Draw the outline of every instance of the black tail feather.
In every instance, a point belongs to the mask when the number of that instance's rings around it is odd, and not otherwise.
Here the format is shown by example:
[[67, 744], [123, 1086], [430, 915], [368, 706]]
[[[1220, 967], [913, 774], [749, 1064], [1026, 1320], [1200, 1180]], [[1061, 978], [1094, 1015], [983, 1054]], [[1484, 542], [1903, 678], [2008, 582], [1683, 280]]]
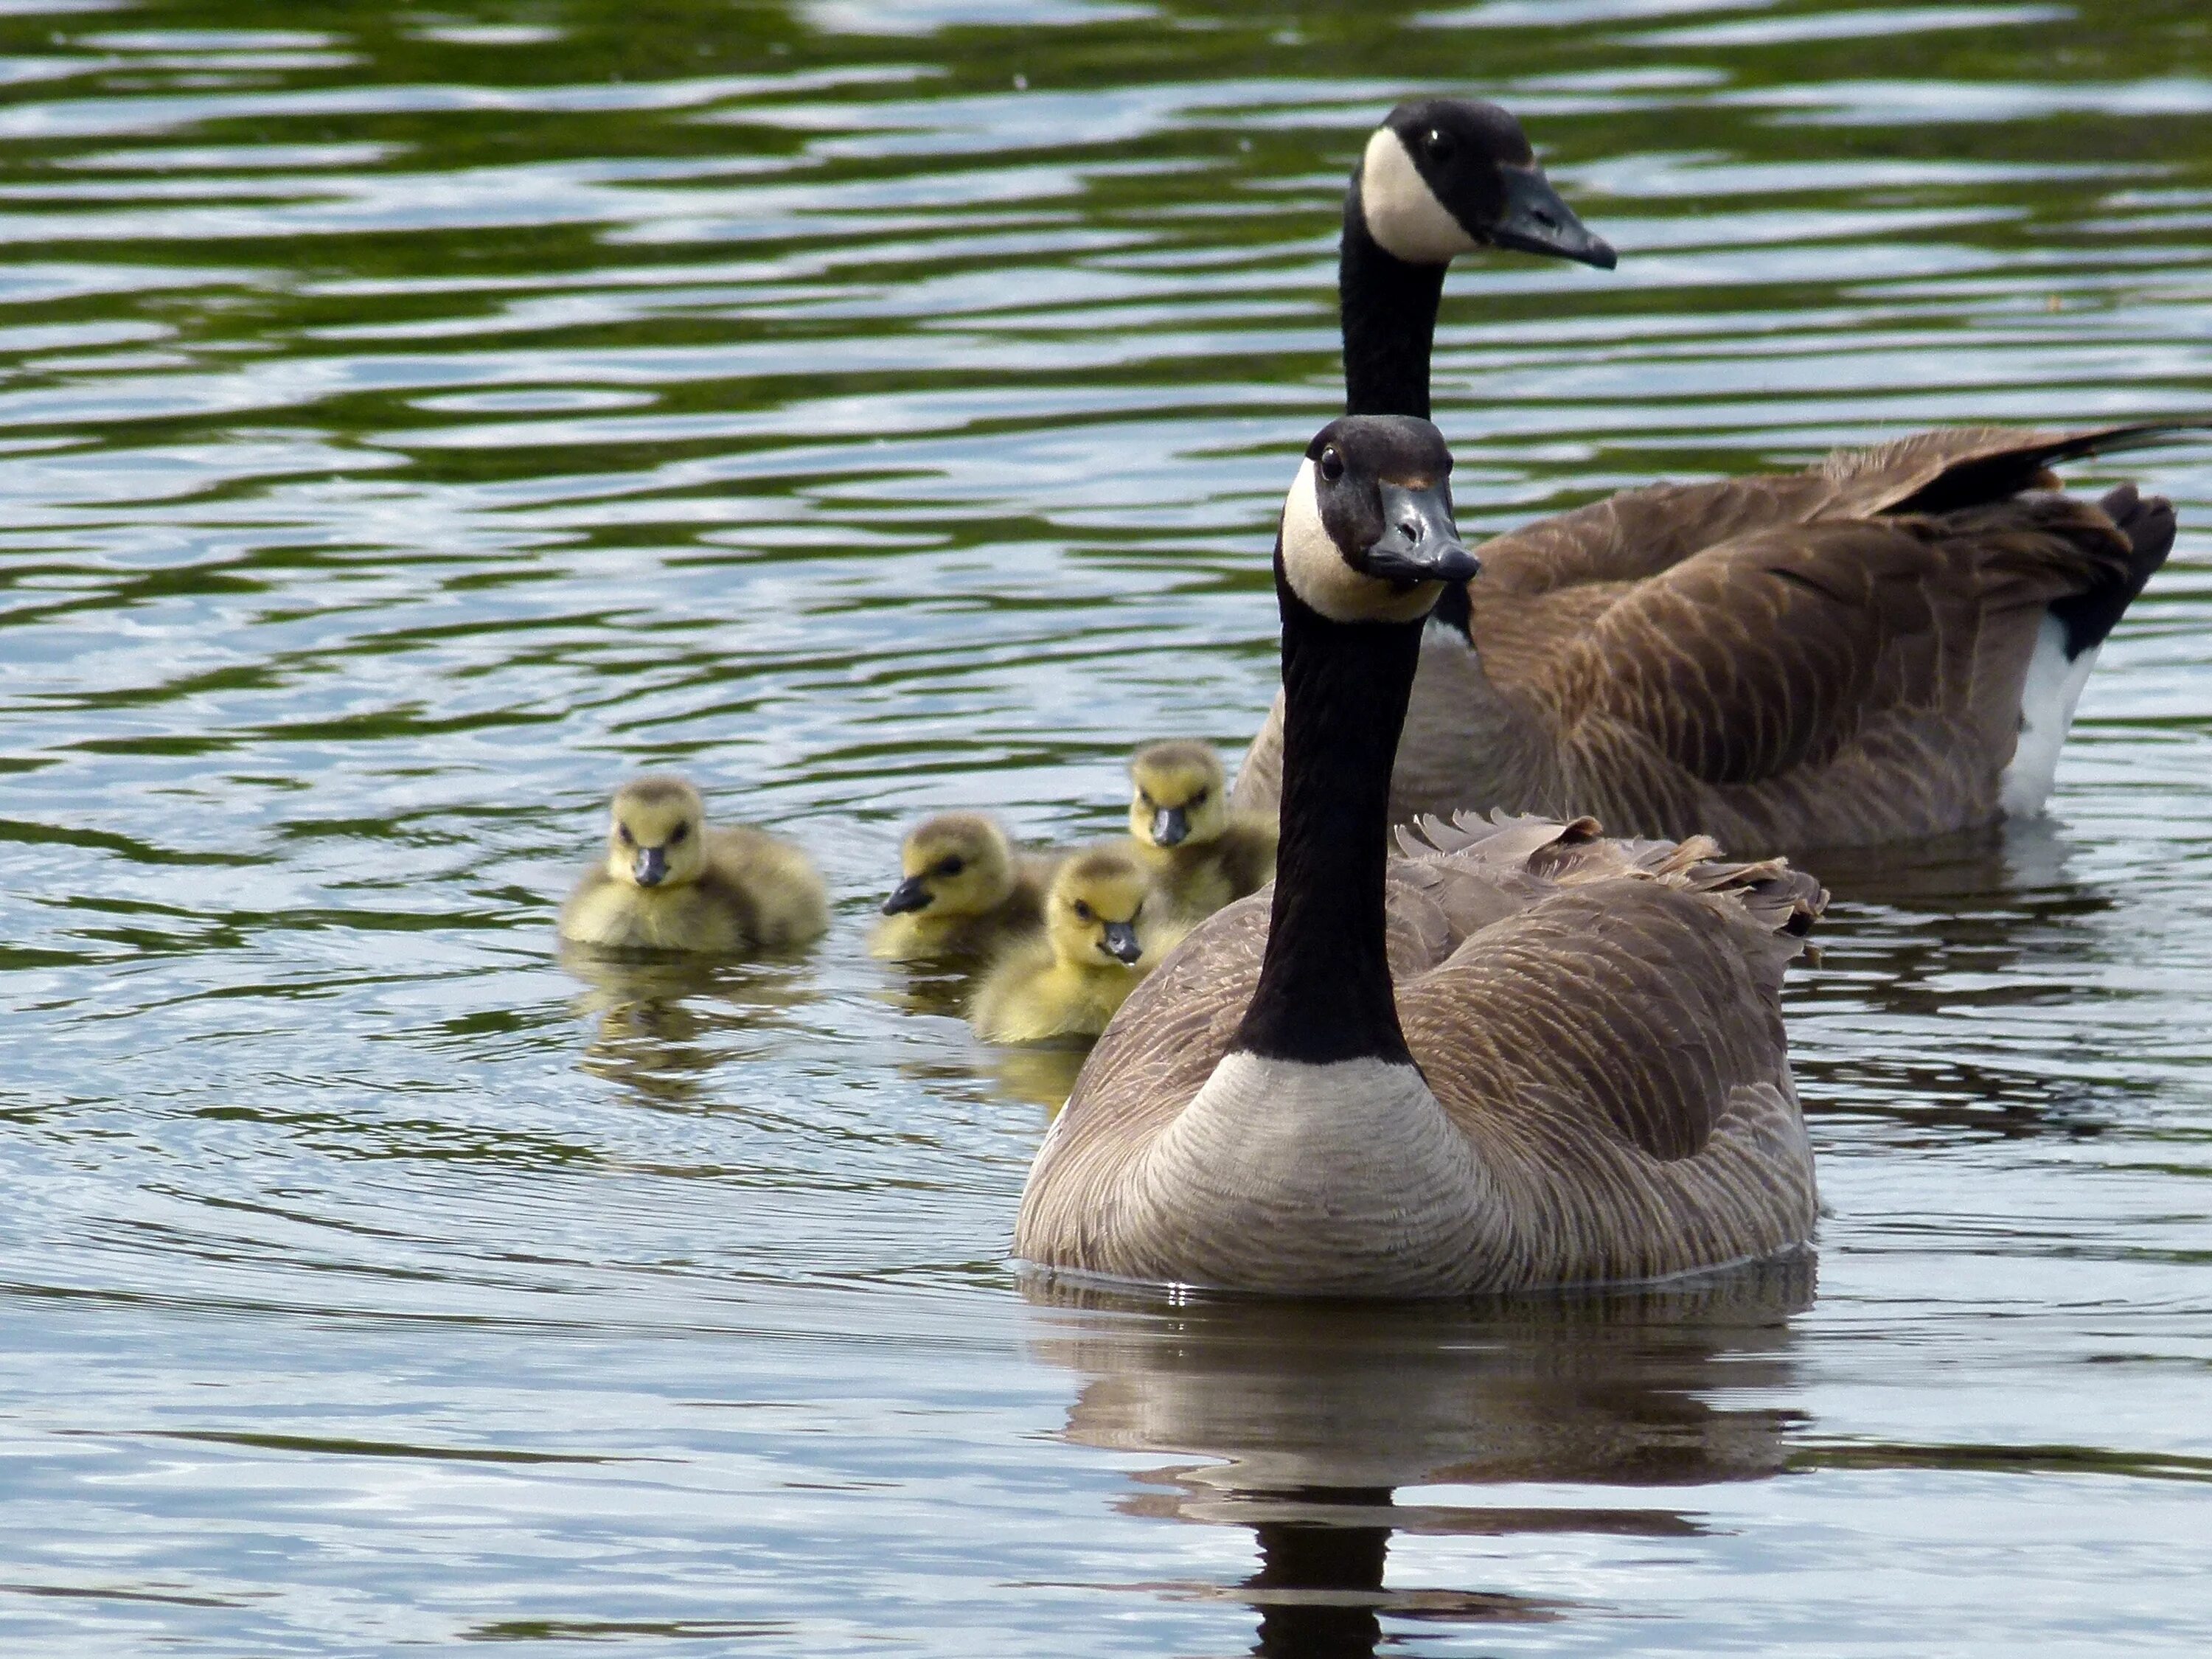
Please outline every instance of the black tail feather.
[[2049, 611], [2066, 629], [2065, 653], [2069, 660], [2101, 644], [2151, 577], [2166, 562], [2175, 539], [2178, 521], [2172, 503], [2162, 496], [2142, 496], [2133, 484], [2122, 484], [2104, 495], [2099, 505], [2130, 543], [2131, 552], [2125, 575], [2052, 604]]
[[2049, 469], [2068, 461], [2142, 447], [2182, 432], [2204, 429], [2212, 423], [2202, 420], [2132, 423], [2075, 433], [2042, 443], [2026, 444], [1957, 462], [1907, 498], [1892, 504], [1889, 512], [1934, 514], [2003, 499], [2028, 489], [2050, 485]]

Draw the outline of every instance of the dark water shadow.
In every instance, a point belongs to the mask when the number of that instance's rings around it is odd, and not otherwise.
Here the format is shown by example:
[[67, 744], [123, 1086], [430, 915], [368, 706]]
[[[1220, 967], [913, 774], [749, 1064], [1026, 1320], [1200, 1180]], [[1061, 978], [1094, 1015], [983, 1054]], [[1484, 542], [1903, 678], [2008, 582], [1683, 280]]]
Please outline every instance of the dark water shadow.
[[[1802, 860], [1831, 890], [1831, 908], [1817, 931], [1818, 963], [1793, 975], [1785, 1000], [1808, 1110], [1878, 1117], [1947, 1137], [1960, 1129], [2004, 1138], [2095, 1135], [2110, 1124], [2114, 1103], [2108, 1088], [2087, 1086], [2067, 1068], [2037, 1063], [2044, 1031], [2033, 1012], [2081, 1000], [2084, 965], [2103, 961], [2110, 948], [2107, 922], [2122, 902], [2106, 885], [2074, 872], [2072, 843], [2050, 822], [2039, 820], [1893, 847], [1809, 854]], [[1803, 1022], [1825, 1022], [1826, 1044], [1800, 1042]]]
[[583, 1070], [623, 1085], [647, 1105], [693, 1109], [706, 1103], [705, 1079], [715, 1067], [757, 1047], [765, 1033], [790, 1028], [822, 994], [798, 953], [747, 962], [665, 953], [611, 952], [564, 944], [558, 953], [561, 965], [586, 988], [570, 1004], [577, 1014], [598, 1016], [597, 1031], [578, 1064]]
[[2075, 847], [2048, 819], [2033, 819], [1888, 846], [1814, 852], [1798, 860], [1828, 887], [1834, 902], [1858, 908], [1885, 907], [1917, 915], [1951, 915], [1964, 903], [2028, 915], [2094, 913], [2111, 908], [2113, 899], [2070, 870]]
[[[1256, 1613], [1254, 1653], [1296, 1659], [1372, 1656], [1385, 1639], [1384, 1620], [1459, 1625], [1565, 1620], [1582, 1610], [1576, 1601], [1467, 1585], [1401, 1587], [1385, 1583], [1393, 1534], [1501, 1539], [1542, 1533], [1685, 1539], [1706, 1529], [1700, 1516], [1672, 1504], [1636, 1503], [1632, 1489], [1764, 1480], [1784, 1472], [1800, 1414], [1784, 1408], [1711, 1404], [1716, 1394], [1790, 1389], [1796, 1382], [1789, 1316], [1811, 1304], [1815, 1266], [1808, 1255], [1678, 1288], [1440, 1307], [1165, 1298], [1035, 1279], [1024, 1291], [1039, 1310], [1032, 1351], [1084, 1378], [1064, 1432], [1082, 1444], [1188, 1458], [1142, 1472], [1118, 1508], [1129, 1516], [1251, 1529], [1259, 1564], [1239, 1583], [1149, 1582], [1116, 1586], [1179, 1599], [1239, 1601]], [[1599, 1488], [1572, 1506], [1400, 1504], [1400, 1487], [1527, 1483]]]

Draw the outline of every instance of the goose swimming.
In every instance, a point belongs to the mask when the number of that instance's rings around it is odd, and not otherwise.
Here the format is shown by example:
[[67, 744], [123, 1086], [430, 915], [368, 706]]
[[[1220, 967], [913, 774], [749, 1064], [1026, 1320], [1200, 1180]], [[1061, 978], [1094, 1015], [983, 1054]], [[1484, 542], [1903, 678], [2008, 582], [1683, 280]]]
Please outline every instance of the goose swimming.
[[[1390, 793], [1391, 820], [1459, 810], [1597, 815], [1614, 831], [1674, 837], [1709, 832], [1736, 854], [1872, 844], [1968, 829], [2042, 811], [2078, 699], [2104, 641], [2172, 549], [2176, 526], [2171, 503], [2124, 485], [2094, 502], [2059, 493], [2054, 465], [2158, 440], [2172, 424], [2129, 424], [2045, 432], [1949, 428], [1826, 457], [1798, 472], [1633, 489], [1489, 541], [1480, 585], [1448, 587], [1425, 636]], [[1614, 255], [1551, 191], [1516, 122], [1496, 106], [1435, 98], [1401, 104], [1370, 138], [1346, 197], [1340, 289], [1348, 412], [1429, 415], [1431, 349], [1443, 276], [1452, 258], [1488, 245], [1610, 267]], [[1280, 795], [1281, 701], [1240, 765], [1233, 798], [1239, 810], [1265, 813]]]
[[1783, 862], [1725, 863], [1711, 843], [1605, 841], [1589, 820], [1429, 823], [1396, 859], [1385, 854], [1392, 765], [1431, 609], [1443, 585], [1475, 574], [1450, 517], [1448, 452], [1433, 426], [1410, 417], [1346, 417], [1310, 445], [1283, 513], [1274, 558], [1286, 714], [1277, 880], [1200, 925], [1129, 997], [1107, 1029], [1035, 1158], [1016, 1222], [1016, 1255], [1040, 1269], [1261, 1292], [1417, 1297], [1655, 1279], [1784, 1253], [1810, 1238], [1817, 1208], [1813, 1161], [1790, 1073], [1778, 1001], [1784, 970], [1826, 899], [1814, 882]]

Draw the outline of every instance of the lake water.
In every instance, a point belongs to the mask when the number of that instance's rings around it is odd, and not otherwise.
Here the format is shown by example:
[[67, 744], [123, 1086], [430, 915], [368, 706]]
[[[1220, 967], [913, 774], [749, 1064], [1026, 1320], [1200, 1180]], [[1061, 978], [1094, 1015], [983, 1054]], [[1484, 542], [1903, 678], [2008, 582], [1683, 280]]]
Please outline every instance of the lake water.
[[[2183, 539], [2090, 683], [2047, 827], [1819, 866], [1839, 896], [1790, 1012], [1828, 1206], [1816, 1267], [1689, 1293], [1400, 1312], [1025, 1295], [1005, 1260], [1023, 1174], [1068, 1067], [979, 1048], [941, 980], [908, 981], [860, 951], [902, 821], [929, 807], [989, 804], [1040, 840], [1112, 833], [1131, 744], [1164, 734], [1242, 743], [1273, 693], [1270, 523], [1294, 456], [1340, 396], [1332, 284], [1340, 188], [1367, 127], [1408, 88], [1489, 93], [1522, 115], [1568, 197], [1623, 252], [1616, 274], [1494, 258], [1452, 276], [1436, 369], [1465, 526], [1492, 530], [1652, 476], [1712, 477], [1954, 418], [2063, 422], [2212, 411], [2212, 23], [2199, 0], [1959, 6], [1515, 0], [1417, 11], [1158, 0], [265, 5], [0, 0], [0, 1648], [21, 1655], [359, 1655], [483, 1639], [550, 1654], [1283, 1655], [2203, 1653], [2212, 1626], [2212, 435], [2076, 471], [2084, 485], [2133, 476], [2177, 500]], [[551, 950], [552, 915], [626, 769], [686, 768], [722, 810], [805, 836], [836, 894], [832, 936], [796, 959], [632, 981], [572, 974]]]

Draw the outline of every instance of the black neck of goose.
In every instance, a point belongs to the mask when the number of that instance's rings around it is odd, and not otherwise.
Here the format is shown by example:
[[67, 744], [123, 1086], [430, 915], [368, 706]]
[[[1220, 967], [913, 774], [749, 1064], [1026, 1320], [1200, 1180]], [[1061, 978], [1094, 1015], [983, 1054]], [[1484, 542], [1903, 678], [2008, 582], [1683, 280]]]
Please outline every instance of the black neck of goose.
[[1347, 415], [1395, 414], [1430, 418], [1431, 356], [1446, 266], [1411, 264], [1384, 250], [1367, 230], [1357, 175], [1346, 199], [1340, 262], [1340, 297]]
[[1262, 1057], [1317, 1063], [1364, 1058], [1411, 1061], [1396, 1012], [1386, 950], [1385, 886], [1391, 776], [1419, 654], [1422, 623], [1337, 623], [1310, 609], [1287, 586], [1278, 556], [1277, 585], [1283, 622], [1282, 671], [1285, 702], [1279, 844], [1269, 935], [1259, 981], [1232, 1047]]

